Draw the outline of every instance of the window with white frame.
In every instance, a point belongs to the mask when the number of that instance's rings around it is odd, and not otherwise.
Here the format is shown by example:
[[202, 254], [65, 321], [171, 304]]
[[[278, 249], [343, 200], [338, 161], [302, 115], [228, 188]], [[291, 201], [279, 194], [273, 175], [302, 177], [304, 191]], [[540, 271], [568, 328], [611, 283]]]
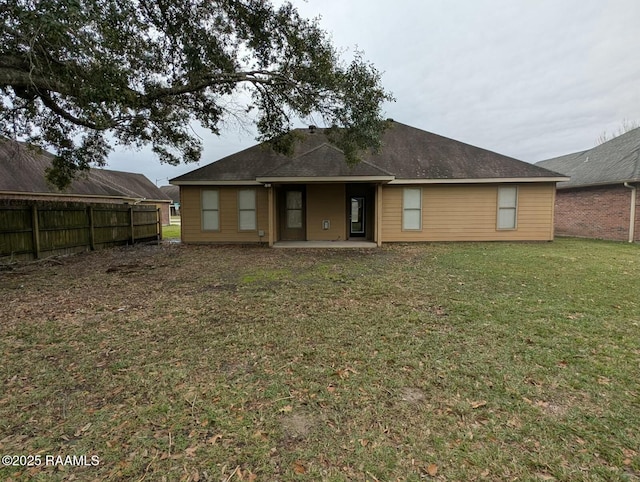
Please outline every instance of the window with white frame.
[[202, 229], [205, 231], [218, 231], [220, 227], [219, 200], [219, 190], [201, 190], [202, 214]]
[[421, 230], [422, 210], [421, 212], [422, 198], [422, 188], [404, 188], [403, 193], [403, 207], [402, 230]]
[[498, 188], [498, 201], [497, 224], [497, 229], [516, 229], [517, 225], [517, 205], [518, 191], [516, 186], [503, 186]]
[[240, 231], [252, 231], [257, 229], [256, 206], [256, 191], [252, 189], [238, 191], [238, 227]]

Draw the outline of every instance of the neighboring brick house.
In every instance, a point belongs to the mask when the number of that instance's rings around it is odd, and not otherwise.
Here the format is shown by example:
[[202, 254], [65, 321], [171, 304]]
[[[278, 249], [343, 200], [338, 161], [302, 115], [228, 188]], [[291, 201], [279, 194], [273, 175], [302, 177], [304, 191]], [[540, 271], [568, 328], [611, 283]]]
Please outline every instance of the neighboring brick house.
[[0, 138], [0, 199], [18, 199], [98, 203], [137, 204], [153, 205], [160, 209], [162, 224], [167, 226], [170, 222], [170, 209], [171, 199], [142, 174], [101, 169], [92, 169], [76, 178], [67, 189], [60, 191], [46, 181], [45, 175], [46, 169], [50, 166], [53, 155], [45, 151], [32, 150], [22, 143], [6, 139]]
[[591, 149], [539, 162], [536, 165], [570, 176], [570, 181], [558, 183], [556, 196], [555, 229], [557, 235], [572, 236], [625, 241], [640, 241], [640, 197], [637, 190], [640, 185], [640, 127]]

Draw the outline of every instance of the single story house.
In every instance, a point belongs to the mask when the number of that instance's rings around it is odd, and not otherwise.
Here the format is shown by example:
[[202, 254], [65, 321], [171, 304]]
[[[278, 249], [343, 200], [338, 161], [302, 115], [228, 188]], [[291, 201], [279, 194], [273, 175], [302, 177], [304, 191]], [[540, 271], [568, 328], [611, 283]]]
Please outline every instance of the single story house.
[[557, 187], [555, 225], [556, 233], [560, 235], [636, 242], [640, 240], [640, 215], [638, 191], [640, 184], [640, 128], [637, 128], [590, 149], [538, 162], [537, 166], [553, 170], [570, 176], [570, 180], [560, 182]]
[[170, 223], [170, 209], [171, 199], [142, 174], [94, 168], [76, 178], [67, 189], [61, 191], [47, 182], [45, 175], [53, 157], [51, 153], [32, 149], [22, 143], [6, 139], [0, 139], [0, 199], [38, 200], [98, 203], [136, 204], [155, 205], [159, 210], [163, 226]]
[[188, 243], [267, 243], [271, 246], [290, 241], [328, 241], [367, 240], [380, 246], [384, 242], [444, 241], [465, 240], [552, 240], [554, 236], [553, 223], [556, 182], [569, 180], [564, 176], [540, 167], [390, 120], [379, 153], [367, 152], [359, 163], [352, 166], [347, 164], [343, 153], [331, 143], [325, 130], [313, 127], [296, 130], [298, 139], [292, 157], [278, 154], [265, 144], [259, 144], [173, 179], [171, 183], [180, 187], [182, 214], [182, 241]]

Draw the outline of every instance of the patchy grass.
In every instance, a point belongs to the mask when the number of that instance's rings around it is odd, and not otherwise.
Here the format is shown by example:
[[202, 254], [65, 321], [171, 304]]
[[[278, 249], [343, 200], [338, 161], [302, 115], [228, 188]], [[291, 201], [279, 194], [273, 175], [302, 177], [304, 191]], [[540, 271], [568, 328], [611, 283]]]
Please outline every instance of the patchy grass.
[[175, 239], [181, 239], [181, 224], [173, 224], [171, 225], [162, 227], [162, 238], [166, 240]]
[[527, 244], [488, 243], [396, 245], [374, 250], [275, 250], [255, 247], [137, 246], [20, 266], [0, 273], [0, 292], [3, 301], [1, 334], [0, 453], [22, 455], [98, 455], [98, 466], [0, 467], [3, 480], [284, 480], [640, 480], [640, 305], [640, 253], [638, 245], [562, 239], [553, 243]]

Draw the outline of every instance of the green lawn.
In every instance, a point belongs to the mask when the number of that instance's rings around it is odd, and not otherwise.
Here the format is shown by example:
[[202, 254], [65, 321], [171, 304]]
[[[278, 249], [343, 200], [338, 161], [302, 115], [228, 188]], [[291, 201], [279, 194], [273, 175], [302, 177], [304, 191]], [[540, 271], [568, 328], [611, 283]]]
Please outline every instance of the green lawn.
[[181, 224], [173, 224], [171, 225], [162, 227], [162, 238], [166, 240], [175, 239], [180, 239], [181, 235]]
[[[262, 481], [323, 480], [333, 481], [448, 480], [640, 480], [640, 245], [561, 239], [553, 243], [493, 243], [393, 245], [371, 250], [304, 250], [170, 245], [129, 247], [25, 265], [0, 273], [3, 319], [1, 331], [0, 453], [43, 456], [40, 467], [0, 467], [2, 480]], [[98, 455], [98, 466], [44, 466], [45, 455], [86, 455]]]

